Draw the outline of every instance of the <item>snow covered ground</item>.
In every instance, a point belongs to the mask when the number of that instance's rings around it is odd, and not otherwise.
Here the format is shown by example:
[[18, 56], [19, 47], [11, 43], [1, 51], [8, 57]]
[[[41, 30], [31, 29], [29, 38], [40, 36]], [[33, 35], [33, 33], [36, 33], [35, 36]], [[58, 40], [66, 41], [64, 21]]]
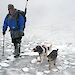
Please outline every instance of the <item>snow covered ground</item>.
[[[7, 5], [10, 3], [14, 4], [17, 8], [24, 9], [25, 1], [23, 3], [21, 0], [15, 1], [17, 0], [6, 0], [8, 1], [3, 0], [1, 1], [0, 2], [0, 11], [1, 9], [0, 16], [0, 28], [1, 26], [0, 35], [0, 75], [34, 75], [75, 75], [75, 0], [33, 0], [29, 0], [27, 14], [27, 20], [25, 32], [25, 35], [22, 40], [21, 53], [22, 57], [17, 59], [14, 59], [13, 54], [14, 48], [12, 43], [11, 42], [10, 34], [8, 30], [5, 36], [4, 49], [5, 47], [4, 55], [6, 56], [2, 56], [3, 46], [3, 37], [1, 31], [2, 33], [2, 26], [4, 18], [7, 13]], [[33, 47], [34, 47], [38, 44], [45, 43], [49, 43], [53, 45], [52, 49], [56, 49], [57, 48], [59, 49], [58, 54], [57, 60], [56, 62], [56, 66], [53, 66], [50, 71], [48, 68], [48, 63], [46, 59], [41, 63], [38, 63], [36, 59], [36, 58], [38, 55], [38, 53], [36, 53], [32, 52]], [[3, 4], [6, 3], [5, 5]]]
[[[1, 36], [0, 39], [0, 44], [1, 42], [0, 51], [0, 75], [13, 75], [14, 72], [14, 75], [74, 75], [75, 73], [75, 48], [72, 43], [63, 43], [61, 42], [60, 44], [56, 43], [54, 45], [54, 41], [53, 43], [48, 41], [43, 41], [38, 39], [38, 41], [34, 41], [36, 42], [29, 40], [27, 40], [23, 38], [22, 41], [21, 53], [22, 57], [15, 59], [13, 56], [13, 50], [14, 50], [12, 42], [11, 44], [11, 40], [10, 38], [6, 38], [5, 41], [5, 51], [4, 55], [6, 56], [2, 56], [2, 42], [3, 40]], [[38, 55], [38, 53], [35, 53], [31, 50], [38, 44], [43, 44], [43, 43], [47, 44], [52, 43], [53, 45], [52, 49], [56, 49], [57, 48], [59, 49], [58, 54], [57, 60], [56, 62], [56, 66], [52, 66], [51, 70], [48, 69], [48, 63], [46, 59], [41, 63], [38, 63], [36, 59], [36, 58]], [[9, 40], [6, 40], [7, 39]]]

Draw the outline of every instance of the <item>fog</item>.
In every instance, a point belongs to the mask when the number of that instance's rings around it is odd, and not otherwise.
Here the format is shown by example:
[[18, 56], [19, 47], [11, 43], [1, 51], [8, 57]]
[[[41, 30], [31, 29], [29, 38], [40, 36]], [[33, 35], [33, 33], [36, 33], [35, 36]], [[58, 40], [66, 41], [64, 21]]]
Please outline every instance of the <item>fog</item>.
[[[39, 39], [42, 39], [55, 41], [72, 42], [74, 43], [75, 39], [74, 41], [75, 35], [75, 24], [74, 26], [75, 22], [75, 0], [30, 0], [28, 1], [27, 10], [27, 19], [25, 33], [26, 37], [30, 39], [34, 39], [35, 37]], [[26, 0], [3, 0], [1, 1], [0, 2], [0, 26], [2, 30], [2, 28], [3, 22], [5, 17], [8, 12], [7, 7], [9, 3], [12, 4], [14, 4], [15, 8], [19, 9], [24, 10], [25, 6]]]

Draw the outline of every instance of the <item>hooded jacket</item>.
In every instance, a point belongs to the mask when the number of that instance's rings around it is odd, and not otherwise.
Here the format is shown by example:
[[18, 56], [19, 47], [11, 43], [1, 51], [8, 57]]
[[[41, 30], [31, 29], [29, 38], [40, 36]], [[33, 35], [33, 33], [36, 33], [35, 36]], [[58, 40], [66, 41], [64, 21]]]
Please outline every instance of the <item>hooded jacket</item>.
[[17, 20], [17, 22], [15, 18], [10, 15], [8, 16], [6, 16], [4, 21], [3, 28], [3, 32], [7, 32], [6, 31], [9, 26], [10, 30], [16, 30], [17, 24], [18, 26], [18, 28], [20, 32], [23, 31], [24, 21], [24, 17], [21, 15], [18, 16]]

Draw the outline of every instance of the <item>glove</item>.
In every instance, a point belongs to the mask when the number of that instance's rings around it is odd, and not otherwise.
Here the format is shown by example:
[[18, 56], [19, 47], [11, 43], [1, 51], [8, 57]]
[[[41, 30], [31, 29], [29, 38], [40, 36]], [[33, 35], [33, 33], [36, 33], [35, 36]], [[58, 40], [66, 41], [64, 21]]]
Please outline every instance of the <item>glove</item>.
[[3, 35], [5, 35], [5, 32], [3, 32]]
[[20, 36], [24, 36], [24, 32], [22, 30], [20, 33]]

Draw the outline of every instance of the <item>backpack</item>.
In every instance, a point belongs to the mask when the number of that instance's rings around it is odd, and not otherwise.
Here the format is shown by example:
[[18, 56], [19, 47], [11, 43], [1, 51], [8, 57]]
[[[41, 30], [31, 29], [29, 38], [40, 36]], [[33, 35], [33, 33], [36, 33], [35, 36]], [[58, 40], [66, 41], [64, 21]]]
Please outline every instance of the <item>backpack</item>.
[[25, 14], [26, 16], [26, 10], [25, 12], [21, 10], [17, 10], [18, 15], [21, 14], [24, 18], [24, 24], [23, 31], [25, 27], [26, 18]]

